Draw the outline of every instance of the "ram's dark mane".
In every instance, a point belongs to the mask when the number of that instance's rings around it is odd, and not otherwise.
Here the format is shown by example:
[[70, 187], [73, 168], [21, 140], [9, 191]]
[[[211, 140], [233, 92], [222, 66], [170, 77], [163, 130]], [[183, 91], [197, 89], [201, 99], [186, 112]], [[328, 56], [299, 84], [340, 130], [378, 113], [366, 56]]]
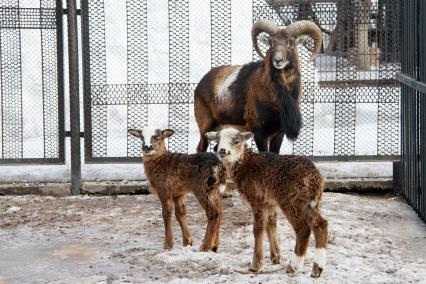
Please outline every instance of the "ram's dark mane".
[[[272, 84], [273, 84], [279, 98], [280, 98], [282, 110], [280, 114], [281, 126], [282, 129], [288, 139], [295, 140], [299, 136], [302, 125], [302, 116], [297, 100], [292, 93], [295, 90], [290, 90], [282, 84], [280, 76], [281, 76], [281, 72], [270, 66], [270, 73]], [[292, 80], [295, 81], [291, 85], [294, 89], [296, 84], [300, 84], [300, 77]], [[298, 62], [296, 61], [289, 63], [291, 68]], [[272, 61], [268, 64], [272, 65]]]

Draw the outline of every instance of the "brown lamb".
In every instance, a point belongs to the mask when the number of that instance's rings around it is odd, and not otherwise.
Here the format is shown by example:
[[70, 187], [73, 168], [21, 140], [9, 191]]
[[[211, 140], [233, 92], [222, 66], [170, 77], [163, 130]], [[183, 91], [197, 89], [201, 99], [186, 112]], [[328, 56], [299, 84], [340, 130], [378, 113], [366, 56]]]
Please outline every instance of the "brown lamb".
[[219, 238], [220, 225], [222, 217], [221, 200], [219, 193], [219, 187], [225, 183], [226, 179], [226, 171], [224, 166], [220, 160], [212, 153], [202, 153], [190, 155], [177, 153], [170, 153], [166, 148], [164, 139], [170, 137], [174, 132], [169, 129], [163, 130], [151, 128], [146, 128], [142, 130], [128, 129], [129, 134], [137, 137], [142, 140], [142, 145], [145, 173], [151, 185], [150, 191], [158, 195], [162, 205], [162, 212], [165, 228], [165, 239], [164, 248], [169, 249], [173, 247], [174, 241], [171, 222], [172, 210], [173, 203], [175, 207], [175, 214], [182, 231], [184, 246], [193, 244], [192, 236], [187, 224], [186, 209], [185, 202], [187, 193], [192, 192], [198, 200], [205, 212], [208, 220], [206, 233], [202, 244], [200, 248], [201, 251], [217, 251], [219, 244]]
[[271, 153], [254, 153], [246, 147], [245, 142], [254, 136], [249, 132], [240, 133], [237, 129], [227, 128], [217, 132], [210, 132], [206, 134], [208, 139], [218, 141], [218, 154], [228, 169], [230, 175], [242, 197], [247, 200], [251, 207], [254, 215], [253, 231], [255, 240], [255, 248], [252, 262], [249, 270], [255, 272], [259, 270], [263, 263], [263, 254], [262, 243], [265, 228], [269, 239], [270, 249], [270, 258], [273, 264], [280, 263], [280, 247], [276, 236], [277, 226], [277, 208], [281, 209], [296, 233], [295, 257], [290, 262], [287, 268], [287, 273], [293, 273], [302, 269], [304, 257], [307, 251], [310, 235], [312, 230], [316, 241], [316, 248], [311, 276], [319, 277], [324, 269], [326, 258], [327, 232], [328, 223], [320, 214], [320, 203], [324, 184], [322, 176], [312, 161], [307, 158], [299, 156], [284, 156]]

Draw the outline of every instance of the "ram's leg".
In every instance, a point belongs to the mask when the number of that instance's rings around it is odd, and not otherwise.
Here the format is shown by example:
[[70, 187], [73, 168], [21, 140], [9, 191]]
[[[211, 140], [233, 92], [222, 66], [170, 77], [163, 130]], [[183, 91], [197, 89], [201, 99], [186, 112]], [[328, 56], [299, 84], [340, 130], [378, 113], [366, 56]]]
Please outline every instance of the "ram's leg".
[[213, 130], [216, 124], [212, 116], [211, 115], [210, 110], [206, 107], [204, 103], [197, 98], [196, 97], [194, 105], [196, 121], [198, 125], [200, 134], [200, 139], [199, 143], [197, 147], [197, 151], [198, 153], [202, 152], [206, 152], [209, 143], [208, 142], [207, 138], [205, 137], [205, 133], [206, 133]]
[[257, 149], [258, 147], [259, 152], [264, 152], [268, 151], [268, 137], [261, 131], [256, 131], [254, 134], [254, 139], [256, 143]]
[[281, 132], [275, 135], [270, 138], [269, 147], [269, 151], [278, 154], [280, 150], [284, 136], [284, 132]]
[[173, 199], [175, 207], [175, 215], [177, 219], [182, 231], [183, 241], [183, 246], [191, 245], [192, 247], [193, 241], [192, 236], [190, 231], [188, 227], [186, 213], [185, 197], [184, 195], [182, 196], [174, 197]]

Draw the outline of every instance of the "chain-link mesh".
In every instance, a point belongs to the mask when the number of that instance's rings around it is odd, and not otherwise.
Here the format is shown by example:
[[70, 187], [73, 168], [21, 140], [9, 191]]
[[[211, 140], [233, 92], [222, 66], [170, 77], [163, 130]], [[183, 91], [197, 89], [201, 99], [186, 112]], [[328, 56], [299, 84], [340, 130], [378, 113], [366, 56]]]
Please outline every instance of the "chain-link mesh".
[[[323, 33], [323, 44], [321, 53], [313, 64], [308, 61], [309, 51], [313, 49], [312, 41], [299, 45], [299, 54], [302, 66], [303, 88], [302, 109], [304, 126], [299, 137], [293, 145], [293, 153], [331, 158], [341, 156], [345, 158], [382, 158], [399, 155], [399, 87], [394, 79], [395, 72], [400, 70], [398, 47], [400, 43], [399, 38], [399, 0], [362, 1], [352, 0], [340, 0], [335, 3], [328, 2], [306, 3], [294, 5], [285, 5], [285, 1], [263, 0], [253, 0], [253, 22], [265, 18], [273, 20], [279, 25], [284, 26], [296, 20], [311, 20], [319, 26]], [[330, 124], [314, 123], [317, 116], [330, 116], [330, 106], [334, 106], [334, 124], [330, 133]], [[253, 58], [258, 59], [257, 53], [253, 52]], [[321, 134], [324, 130], [328, 135]], [[327, 145], [333, 145], [332, 149]]]
[[55, 163], [64, 162], [64, 112], [63, 108], [62, 23], [62, 6], [61, 1], [51, 0], [44, 0], [22, 3], [17, 0], [0, 0], [0, 9], [1, 87], [1, 106], [0, 110], [1, 122], [1, 140], [0, 163]]
[[[294, 143], [284, 141], [281, 152], [299, 154], [328, 159], [356, 159], [360, 158], [385, 159], [399, 154], [399, 90], [393, 74], [400, 69], [398, 50], [399, 40], [399, 0], [374, 0], [368, 1], [346, 0], [286, 5], [285, 1], [253, 0], [250, 14], [244, 12], [248, 2], [224, 0], [217, 1], [201, 0], [197, 2], [192, 0], [161, 2], [128, 0], [124, 2], [109, 0], [90, 1], [83, 9], [86, 20], [84, 27], [86, 37], [84, 43], [85, 54], [86, 98], [86, 145], [87, 159], [92, 161], [113, 158], [125, 161], [140, 154], [139, 141], [127, 136], [126, 129], [151, 125], [174, 128], [176, 134], [169, 141], [170, 150], [182, 152], [194, 152], [199, 136], [193, 115], [193, 93], [198, 81], [209, 70], [204, 63], [211, 67], [228, 64], [245, 64], [239, 58], [248, 58], [240, 54], [244, 51], [255, 60], [260, 59], [249, 44], [251, 23], [261, 19], [270, 19], [283, 26], [298, 20], [307, 19], [315, 22], [323, 31], [323, 48], [314, 63], [308, 60], [313, 47], [313, 41], [307, 38], [298, 47], [302, 67], [303, 91], [301, 106], [304, 126], [299, 137]], [[210, 20], [200, 21], [200, 15], [206, 16], [205, 7], [209, 7]], [[246, 34], [247, 42], [236, 42], [233, 38], [241, 38], [242, 31]], [[205, 36], [208, 29], [211, 39]]]

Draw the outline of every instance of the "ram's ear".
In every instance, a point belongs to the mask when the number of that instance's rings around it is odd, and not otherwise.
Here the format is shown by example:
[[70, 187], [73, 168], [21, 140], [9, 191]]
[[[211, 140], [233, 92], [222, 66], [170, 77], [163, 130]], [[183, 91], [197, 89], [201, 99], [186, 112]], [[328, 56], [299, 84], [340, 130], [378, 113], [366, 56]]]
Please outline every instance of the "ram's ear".
[[142, 131], [137, 129], [128, 129], [128, 134], [130, 134], [131, 135], [139, 138], [142, 137]]
[[219, 139], [219, 133], [217, 132], [208, 132], [204, 134], [206, 135], [205, 136], [208, 140], [209, 141], [218, 141]]
[[265, 34], [262, 34], [257, 36], [258, 41], [259, 41], [264, 44], [268, 46], [270, 46], [270, 38], [269, 36]]
[[166, 129], [162, 131], [162, 137], [163, 139], [168, 138], [174, 134], [174, 131], [170, 129]]
[[254, 134], [250, 132], [244, 132], [239, 135], [241, 135], [241, 139], [244, 141], [246, 141], [252, 138], [253, 138]]

